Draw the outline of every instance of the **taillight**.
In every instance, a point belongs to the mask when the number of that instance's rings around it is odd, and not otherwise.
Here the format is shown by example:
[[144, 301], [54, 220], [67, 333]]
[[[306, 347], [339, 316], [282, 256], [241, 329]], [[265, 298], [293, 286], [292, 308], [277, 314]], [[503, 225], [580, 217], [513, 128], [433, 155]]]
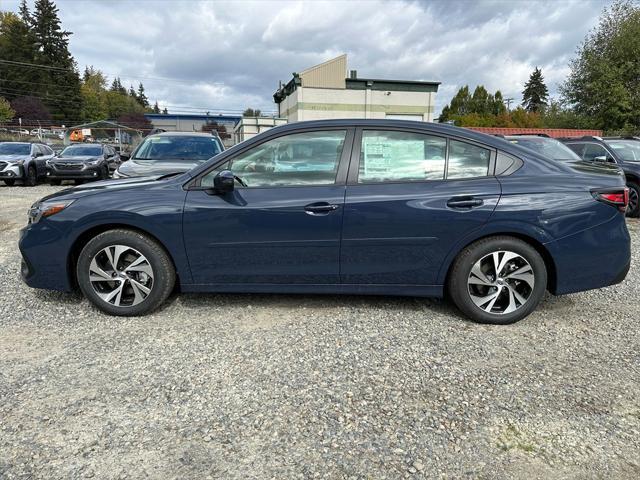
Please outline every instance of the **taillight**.
[[592, 190], [592, 194], [595, 199], [604, 203], [606, 203], [615, 207], [621, 212], [626, 212], [629, 202], [629, 189], [626, 187], [613, 190], [612, 189], [602, 190]]

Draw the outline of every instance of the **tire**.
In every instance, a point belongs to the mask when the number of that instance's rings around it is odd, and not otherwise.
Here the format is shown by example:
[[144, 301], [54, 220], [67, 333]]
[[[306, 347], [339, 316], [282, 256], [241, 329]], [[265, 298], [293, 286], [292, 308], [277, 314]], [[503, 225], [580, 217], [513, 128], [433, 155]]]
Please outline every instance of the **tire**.
[[[517, 238], [506, 236], [497, 236], [483, 239], [471, 244], [460, 252], [454, 261], [447, 283], [449, 295], [461, 312], [475, 322], [504, 325], [514, 323], [526, 317], [537, 307], [545, 292], [547, 284], [547, 270], [543, 259], [536, 249], [529, 244]], [[498, 254], [497, 260], [501, 275], [495, 278], [495, 259], [494, 252]], [[509, 275], [518, 275], [517, 279]]]
[[[628, 182], [627, 186], [629, 189], [629, 207], [626, 213], [627, 216], [633, 218], [638, 218], [640, 215], [640, 186], [633, 182]], [[636, 204], [632, 208], [632, 203]]]
[[[175, 269], [165, 249], [154, 240], [141, 233], [124, 229], [117, 229], [107, 231], [96, 236], [85, 245], [80, 254], [76, 266], [76, 273], [79, 286], [85, 297], [99, 309], [111, 315], [122, 316], [134, 316], [147, 314], [160, 306], [167, 298], [173, 289], [175, 282]], [[115, 270], [106, 248], [116, 262]], [[135, 265], [139, 258], [141, 255], [145, 260]], [[90, 279], [90, 268], [93, 273]], [[114, 281], [106, 280], [115, 277]], [[128, 267], [132, 269], [126, 273]]]
[[57, 179], [52, 179], [51, 178], [50, 183], [53, 186], [57, 186], [61, 185], [61, 180]]
[[15, 180], [13, 179], [5, 179], [4, 182], [7, 186], [11, 187], [15, 185]]
[[24, 185], [27, 186], [32, 187], [37, 185], [37, 173], [35, 168], [32, 164], [27, 168], [26, 177], [25, 175]]

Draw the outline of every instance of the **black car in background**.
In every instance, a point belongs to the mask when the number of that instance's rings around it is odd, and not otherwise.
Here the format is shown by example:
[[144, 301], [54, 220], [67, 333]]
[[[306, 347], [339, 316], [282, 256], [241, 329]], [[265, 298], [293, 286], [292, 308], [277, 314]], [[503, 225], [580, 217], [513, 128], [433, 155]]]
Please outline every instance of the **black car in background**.
[[121, 162], [120, 157], [113, 147], [108, 145], [94, 144], [73, 144], [67, 147], [54, 158], [46, 162], [47, 170], [47, 177], [52, 185], [59, 185], [62, 180], [74, 180], [78, 181], [93, 180], [102, 180], [110, 178], [110, 173], [116, 170]]
[[0, 142], [0, 178], [8, 186], [13, 186], [16, 181], [22, 181], [25, 186], [35, 186], [39, 180], [46, 176], [46, 161], [54, 157], [54, 151], [47, 145], [39, 143], [21, 142]]
[[626, 181], [629, 188], [629, 207], [627, 215], [634, 218], [640, 216], [640, 140], [634, 137], [606, 137], [586, 136], [577, 138], [564, 138], [560, 140], [578, 155], [582, 160], [615, 164], [623, 170], [626, 177]]
[[114, 178], [137, 177], [163, 175], [188, 171], [222, 152], [225, 149], [219, 136], [208, 133], [188, 132], [163, 132], [147, 136], [144, 140], [133, 152], [130, 159], [121, 165], [114, 173]]

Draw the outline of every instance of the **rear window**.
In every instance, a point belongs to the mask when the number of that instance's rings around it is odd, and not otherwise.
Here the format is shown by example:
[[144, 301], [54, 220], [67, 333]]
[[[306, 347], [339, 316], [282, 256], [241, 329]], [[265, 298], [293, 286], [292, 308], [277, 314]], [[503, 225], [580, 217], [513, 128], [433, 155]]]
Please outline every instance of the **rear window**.
[[580, 160], [580, 157], [571, 149], [559, 141], [551, 138], [535, 137], [530, 138], [519, 138], [507, 139], [512, 143], [522, 147], [527, 148], [552, 159], [564, 161], [573, 161]]

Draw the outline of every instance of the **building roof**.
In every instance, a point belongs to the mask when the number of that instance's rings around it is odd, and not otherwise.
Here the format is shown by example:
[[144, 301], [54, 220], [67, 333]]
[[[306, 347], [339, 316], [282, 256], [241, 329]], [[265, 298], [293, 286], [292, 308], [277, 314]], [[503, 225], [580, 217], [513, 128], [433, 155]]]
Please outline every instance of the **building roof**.
[[212, 114], [208, 115], [188, 114], [165, 114], [145, 113], [144, 116], [149, 119], [173, 119], [196, 120], [213, 120], [211, 121], [219, 120], [238, 121], [243, 117], [240, 114], [236, 115], [230, 115], [226, 114], [222, 115]]
[[86, 128], [103, 129], [117, 129], [139, 133], [139, 130], [107, 120], [101, 120], [73, 126], [65, 128], [67, 132], [75, 130]]
[[275, 102], [280, 103], [300, 86], [311, 88], [342, 89], [392, 91], [437, 92], [440, 82], [426, 81], [386, 79], [358, 78], [353, 70], [353, 76], [347, 77], [347, 56], [345, 54], [307, 69], [298, 74], [294, 73], [292, 79], [286, 84], [278, 89], [273, 96]]

